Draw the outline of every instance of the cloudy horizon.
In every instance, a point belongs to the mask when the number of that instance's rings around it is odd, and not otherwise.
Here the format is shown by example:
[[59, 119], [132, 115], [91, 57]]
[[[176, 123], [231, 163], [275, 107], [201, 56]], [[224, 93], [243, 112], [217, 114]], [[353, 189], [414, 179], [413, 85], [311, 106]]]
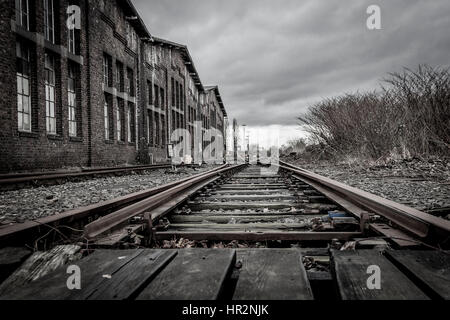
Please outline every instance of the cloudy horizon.
[[[256, 0], [188, 0], [184, 1], [164, 0], [132, 0], [152, 35], [187, 45], [204, 85], [218, 84], [230, 119], [236, 118], [240, 124], [246, 124], [251, 128], [278, 127], [284, 143], [291, 135], [301, 135], [296, 119], [308, 106], [325, 98], [350, 92], [379, 89], [380, 81], [390, 72], [399, 72], [404, 67], [415, 68], [420, 64], [448, 67], [450, 47], [450, 1], [440, 0], [431, 2], [422, 0], [380, 1], [353, 1], [344, 3], [340, 1]], [[377, 4], [381, 9], [382, 30], [367, 30], [367, 6]]]

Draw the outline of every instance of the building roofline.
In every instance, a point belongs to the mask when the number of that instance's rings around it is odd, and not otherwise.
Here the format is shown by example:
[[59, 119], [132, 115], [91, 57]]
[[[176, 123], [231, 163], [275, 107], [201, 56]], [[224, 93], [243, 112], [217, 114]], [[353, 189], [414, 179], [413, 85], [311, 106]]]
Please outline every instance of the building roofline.
[[211, 86], [205, 86], [205, 92], [212, 91], [214, 91], [217, 99], [219, 103], [219, 105], [224, 115], [224, 117], [227, 117], [227, 113], [225, 108], [224, 105], [223, 101], [220, 94], [219, 88], [217, 85], [213, 86], [209, 85]]
[[152, 36], [150, 42], [159, 44], [170, 48], [174, 48], [180, 51], [185, 62], [185, 64], [189, 72], [190, 76], [194, 79], [195, 85], [199, 90], [200, 92], [204, 92], [204, 87], [201, 81], [200, 77], [196, 68], [194, 62], [187, 46], [182, 44], [156, 37]]
[[141, 38], [148, 38], [152, 37], [146, 26], [144, 22], [138, 12], [131, 0], [118, 0], [119, 5], [121, 5], [127, 18], [130, 18], [126, 20], [136, 29], [136, 30], [138, 34]]

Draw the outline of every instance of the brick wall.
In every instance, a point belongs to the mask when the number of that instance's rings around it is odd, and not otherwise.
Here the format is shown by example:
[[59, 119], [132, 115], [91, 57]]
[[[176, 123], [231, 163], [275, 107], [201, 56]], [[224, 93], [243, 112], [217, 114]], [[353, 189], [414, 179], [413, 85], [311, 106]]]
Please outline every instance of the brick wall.
[[[136, 109], [139, 104], [138, 93], [136, 89], [134, 97], [121, 91], [116, 85], [116, 61], [122, 62], [124, 69], [124, 77], [126, 78], [128, 68], [132, 69], [134, 74], [135, 90], [137, 85], [138, 56], [140, 51], [131, 49], [127, 46], [126, 37], [126, 25], [125, 14], [115, 5], [115, 1], [105, 1], [105, 5], [102, 9], [97, 1], [90, 1], [89, 16], [89, 48], [90, 54], [88, 58], [90, 63], [90, 92], [92, 135], [92, 166], [110, 166], [122, 164], [136, 164], [138, 142], [128, 142], [128, 133], [125, 125], [125, 141], [119, 141], [117, 134], [117, 113], [120, 98], [124, 103], [125, 123], [127, 114], [128, 102], [134, 103]], [[105, 52], [112, 58], [112, 69], [113, 83], [110, 87], [103, 85], [103, 58]], [[109, 124], [112, 129], [112, 138], [106, 140], [105, 131], [104, 107], [105, 99], [105, 94], [109, 95], [111, 100], [112, 116]]]
[[[55, 25], [56, 44], [52, 44], [44, 40], [43, 10], [41, 1], [31, 2], [33, 15], [30, 24], [30, 31], [22, 30], [15, 24], [15, 0], [1, 0], [1, 12], [0, 31], [2, 35], [0, 66], [1, 103], [0, 112], [0, 149], [0, 172], [46, 168], [56, 168], [88, 165], [88, 158], [87, 109], [82, 107], [78, 115], [79, 125], [82, 128], [77, 138], [69, 138], [68, 125], [68, 116], [67, 73], [69, 62], [76, 64], [80, 67], [80, 73], [77, 102], [82, 106], [87, 106], [86, 94], [86, 80], [85, 65], [81, 65], [79, 57], [69, 58], [67, 51], [67, 30], [64, 22]], [[18, 132], [16, 64], [16, 40], [22, 41], [29, 47], [31, 56], [31, 78], [32, 132]], [[57, 136], [48, 135], [46, 129], [45, 83], [43, 77], [45, 52], [51, 53], [55, 57], [56, 81], [56, 100]], [[57, 7], [59, 11], [58, 17], [65, 18], [65, 11], [68, 1], [60, 0]], [[81, 41], [80, 56], [86, 56], [86, 41], [85, 34], [81, 31]], [[80, 1], [81, 10], [85, 10], [85, 3]]]
[[[190, 127], [195, 119], [189, 118], [189, 106], [196, 110], [197, 120], [201, 119], [201, 107], [197, 90], [199, 80], [193, 79], [186, 65], [192, 63], [186, 47], [162, 39], [152, 40], [139, 20], [126, 18], [135, 14], [125, 1], [63, 0], [53, 0], [58, 11], [55, 17], [55, 44], [44, 40], [44, 14], [43, 1], [31, 1], [30, 29], [26, 30], [16, 25], [15, 0], [0, 0], [0, 32], [2, 38], [0, 52], [0, 172], [86, 166], [105, 166], [168, 161], [167, 144], [174, 129]], [[16, 44], [18, 40], [26, 44], [31, 53], [30, 60], [31, 132], [20, 132], [18, 126], [16, 64]], [[54, 55], [56, 75], [55, 92], [56, 135], [48, 134], [46, 126], [45, 53]], [[78, 4], [81, 9], [81, 28], [79, 32], [79, 47], [76, 56], [68, 52], [68, 30], [66, 26], [67, 8], [68, 4]], [[68, 69], [69, 64], [76, 66], [78, 76], [76, 82], [76, 103], [77, 137], [69, 136]], [[123, 73], [126, 80], [128, 68], [133, 71], [134, 94], [123, 92], [116, 83], [116, 62], [120, 62], [124, 69]], [[103, 57], [106, 52], [111, 58], [111, 69], [113, 80], [110, 87], [103, 84]], [[104, 107], [106, 96], [109, 100], [110, 138], [106, 138]], [[123, 104], [122, 121], [123, 140], [117, 137], [119, 100]], [[128, 134], [128, 107], [133, 108], [134, 134]], [[141, 36], [135, 38], [136, 46], [131, 45], [128, 36], [130, 29]], [[159, 117], [158, 126], [148, 122], [150, 115]], [[193, 91], [188, 88], [192, 82], [197, 83]], [[147, 82], [151, 83], [152, 95], [148, 91]], [[147, 55], [149, 47], [154, 57]], [[158, 104], [153, 100], [158, 96]], [[159, 134], [154, 133], [159, 127]], [[172, 90], [172, 79], [175, 85]]]

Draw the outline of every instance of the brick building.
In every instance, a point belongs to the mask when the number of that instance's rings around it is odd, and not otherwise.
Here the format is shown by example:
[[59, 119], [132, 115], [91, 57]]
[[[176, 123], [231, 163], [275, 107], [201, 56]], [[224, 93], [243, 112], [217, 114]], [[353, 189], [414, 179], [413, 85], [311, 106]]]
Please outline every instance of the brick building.
[[[83, 166], [107, 166], [125, 164], [166, 162], [168, 158], [168, 146], [174, 129], [184, 128], [190, 131], [194, 142], [195, 121], [202, 121], [205, 131], [213, 124], [224, 132], [226, 114], [217, 86], [213, 90], [203, 87], [192, 58], [186, 46], [158, 38], [152, 37], [130, 0], [44, 0], [40, 1], [24, 0], [0, 0], [0, 32], [3, 40], [0, 46], [0, 84], [2, 89], [0, 107], [0, 172], [20, 170]], [[68, 28], [67, 20], [75, 23], [76, 28]], [[212, 116], [214, 123], [209, 122]]]

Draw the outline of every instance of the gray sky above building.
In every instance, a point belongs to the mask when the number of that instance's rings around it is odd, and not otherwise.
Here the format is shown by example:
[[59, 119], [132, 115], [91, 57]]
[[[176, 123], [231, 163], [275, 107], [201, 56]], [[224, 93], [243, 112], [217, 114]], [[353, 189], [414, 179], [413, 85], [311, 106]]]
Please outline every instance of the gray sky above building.
[[[230, 118], [236, 117], [241, 123], [256, 127], [272, 125], [294, 128], [297, 124], [296, 116], [307, 109], [308, 105], [327, 97], [355, 91], [372, 90], [378, 87], [380, 80], [390, 72], [401, 71], [402, 67], [416, 68], [418, 64], [449, 66], [450, 38], [450, 0], [416, 0], [355, 0], [351, 1], [283, 0], [132, 0], [153, 35], [184, 44], [188, 46], [204, 84], [218, 84]], [[369, 31], [366, 26], [367, 7], [373, 4], [380, 6], [382, 30]]]

